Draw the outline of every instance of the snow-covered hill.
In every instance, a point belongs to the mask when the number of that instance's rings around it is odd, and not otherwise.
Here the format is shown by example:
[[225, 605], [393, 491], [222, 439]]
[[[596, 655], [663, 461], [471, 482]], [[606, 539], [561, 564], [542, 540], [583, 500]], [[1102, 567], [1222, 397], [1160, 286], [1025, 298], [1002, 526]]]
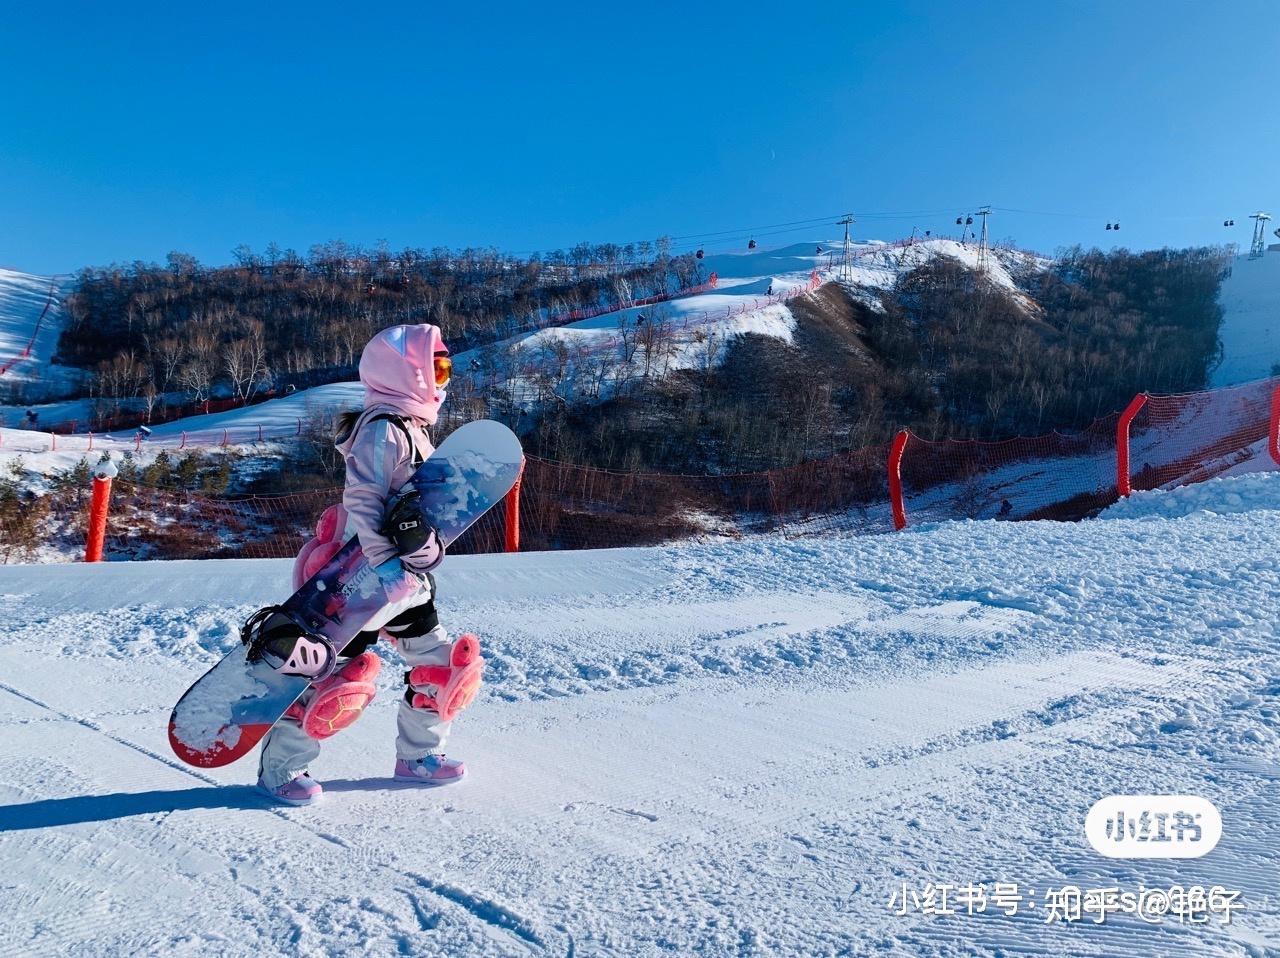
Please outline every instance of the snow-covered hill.
[[[328, 786], [324, 803], [311, 809], [273, 809], [250, 790], [251, 764], [203, 773], [179, 765], [164, 742], [168, 709], [186, 685], [232, 645], [242, 617], [287, 593], [288, 563], [252, 561], [0, 567], [0, 593], [9, 620], [0, 637], [0, 955], [248, 954], [653, 955], [1265, 955], [1280, 952], [1275, 853], [1280, 844], [1280, 477], [1265, 475], [1201, 485], [1197, 507], [1167, 515], [1155, 495], [1087, 524], [964, 522], [886, 537], [753, 542], [697, 547], [449, 558], [440, 574], [442, 620], [480, 633], [491, 662], [481, 700], [458, 722], [450, 749], [470, 762], [471, 778], [450, 790], [420, 792], [389, 783], [399, 671], [387, 668], [372, 712], [327, 745], [313, 772]], [[895, 914], [903, 887], [1004, 881], [1039, 902], [1051, 887], [1221, 885], [1244, 896], [1230, 926], [1109, 915], [1105, 923], [1047, 924], [1039, 909], [943, 917]], [[1082, 818], [1093, 800], [1111, 793], [1196, 794], [1216, 802], [1226, 824], [1222, 844], [1201, 860], [1131, 861], [1100, 858], [1083, 839]]]
[[1222, 387], [1272, 376], [1273, 367], [1280, 363], [1280, 252], [1271, 251], [1258, 259], [1251, 260], [1246, 256], [1239, 256], [1233, 262], [1230, 276], [1224, 282], [1219, 296], [1224, 315], [1220, 337], [1224, 351], [1224, 360], [1213, 374], [1213, 385]]
[[[728, 342], [736, 335], [753, 332], [789, 340], [796, 323], [782, 296], [806, 290], [816, 270], [822, 281], [834, 278], [829, 251], [836, 246], [823, 241], [798, 243], [783, 248], [706, 256], [703, 271], [718, 274], [717, 289], [653, 306], [627, 308], [561, 326], [516, 336], [497, 346], [508, 369], [502, 384], [519, 398], [549, 361], [551, 348], [560, 343], [573, 361], [604, 353], [616, 356], [621, 350], [622, 330], [634, 338], [638, 321], [664, 320], [671, 333], [671, 353], [661, 364], [663, 369], [704, 368], [717, 362]], [[165, 442], [177, 443], [185, 431], [190, 445], [218, 444], [230, 428], [229, 443], [254, 441], [261, 425], [263, 438], [288, 438], [299, 420], [318, 409], [351, 408], [359, 403], [361, 393], [357, 383], [337, 383], [228, 413], [192, 417], [155, 427], [153, 447]], [[872, 241], [855, 244], [848, 282], [864, 294], [890, 287], [902, 273], [938, 256], [948, 256], [977, 268], [977, 248], [951, 240], [933, 238], [908, 245]], [[39, 453], [51, 446], [47, 435], [21, 436], [22, 415], [29, 403], [0, 408], [9, 430], [0, 439], [0, 455], [22, 453], [33, 468], [43, 468]], [[472, 350], [456, 355], [454, 392], [487, 394], [494, 386], [482, 364], [484, 350]], [[997, 249], [990, 257], [990, 276], [998, 283], [1015, 290], [1011, 271], [1044, 265], [1035, 255]], [[89, 419], [89, 400], [73, 400], [33, 405], [42, 424]], [[96, 439], [96, 448], [131, 448], [132, 429]], [[64, 468], [69, 451], [50, 461], [50, 468]], [[40, 356], [33, 356], [28, 368], [39, 369]], [[75, 439], [63, 442], [66, 451], [77, 446]], [[637, 367], [643, 360], [638, 354], [632, 361]]]
[[79, 371], [52, 364], [63, 322], [60, 299], [64, 292], [65, 278], [40, 276], [0, 268], [0, 388], [23, 383], [28, 394], [21, 397], [25, 401], [35, 401], [47, 390], [59, 391], [79, 380]]
[[[790, 341], [796, 323], [786, 303], [771, 302], [769, 298], [804, 290], [816, 272], [821, 281], [839, 279], [863, 295], [890, 288], [901, 275], [939, 256], [951, 257], [976, 270], [979, 258], [977, 246], [939, 238], [908, 243], [860, 242], [851, 248], [852, 265], [847, 271], [832, 269], [832, 250], [839, 250], [839, 244], [823, 241], [802, 242], [775, 249], [708, 255], [703, 262], [704, 271], [718, 275], [717, 289], [656, 306], [621, 310], [583, 321], [516, 337], [509, 343], [525, 356], [538, 356], [538, 350], [557, 340], [571, 347], [616, 347], [619, 329], [643, 316], [664, 315], [673, 329], [676, 344], [670, 369], [705, 367], [719, 360], [725, 344], [736, 334], [759, 333]], [[1033, 254], [1003, 249], [992, 251], [988, 259], [988, 277], [1011, 292], [1018, 289], [1011, 272], [1042, 267], [1045, 263]], [[469, 370], [476, 350], [459, 356], [458, 370]]]

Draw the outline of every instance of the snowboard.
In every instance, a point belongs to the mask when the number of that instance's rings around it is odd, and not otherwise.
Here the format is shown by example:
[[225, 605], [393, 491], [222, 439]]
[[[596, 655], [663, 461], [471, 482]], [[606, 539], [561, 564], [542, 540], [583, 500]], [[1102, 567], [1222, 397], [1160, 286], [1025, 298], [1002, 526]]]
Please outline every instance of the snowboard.
[[[228, 765], [251, 751], [310, 685], [308, 677], [281, 674], [264, 661], [249, 662], [247, 645], [232, 650], [190, 687], [174, 707], [169, 724], [169, 740], [175, 754], [187, 764], [208, 768]], [[410, 482], [419, 491], [422, 516], [449, 545], [512, 489], [524, 464], [519, 439], [501, 423], [481, 419], [454, 430], [415, 473]], [[354, 536], [281, 607], [308, 631], [325, 636], [339, 653], [386, 604], [384, 589]]]

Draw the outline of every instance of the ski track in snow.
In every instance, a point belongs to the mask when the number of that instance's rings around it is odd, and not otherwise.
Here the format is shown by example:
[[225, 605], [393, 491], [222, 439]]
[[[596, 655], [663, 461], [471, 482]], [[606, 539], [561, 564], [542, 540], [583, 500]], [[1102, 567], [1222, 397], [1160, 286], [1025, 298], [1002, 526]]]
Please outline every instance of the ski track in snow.
[[[439, 573], [441, 618], [452, 631], [478, 630], [490, 664], [480, 701], [458, 721], [451, 746], [472, 768], [467, 782], [429, 791], [389, 781], [399, 670], [392, 655], [369, 714], [326, 744], [312, 771], [327, 785], [324, 803], [310, 809], [274, 809], [252, 790], [253, 760], [223, 769], [189, 770], [167, 753], [168, 709], [191, 681], [234, 644], [240, 619], [287, 592], [288, 562], [235, 561], [0, 568], [0, 598], [12, 613], [0, 643], [0, 878], [0, 956], [157, 954], [762, 955], [1268, 955], [1280, 950], [1277, 783], [1280, 779], [1280, 478], [1267, 474], [1204, 484], [1195, 503], [1146, 494], [1087, 524], [952, 522], [893, 536], [451, 558]], [[1047, 925], [1040, 916], [894, 917], [888, 903], [897, 886], [1015, 880], [1026, 888], [1219, 884], [1242, 891], [1246, 906], [1230, 927], [1154, 926], [1113, 916], [1105, 925]], [[1082, 838], [1084, 811], [1106, 793], [1202, 794], [1224, 812], [1223, 843], [1202, 860], [1129, 861], [1100, 858]]]

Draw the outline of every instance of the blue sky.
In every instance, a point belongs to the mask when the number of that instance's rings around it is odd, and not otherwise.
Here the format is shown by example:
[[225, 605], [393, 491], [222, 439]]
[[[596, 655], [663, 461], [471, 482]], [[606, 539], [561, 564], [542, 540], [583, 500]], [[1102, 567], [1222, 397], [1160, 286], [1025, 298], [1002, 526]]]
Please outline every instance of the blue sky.
[[[237, 243], [306, 248], [327, 239], [420, 246], [494, 245], [516, 251], [731, 230], [712, 246], [733, 248], [762, 226], [855, 212], [857, 236], [893, 239], [919, 227], [944, 229], [979, 203], [999, 207], [991, 232], [1037, 250], [1073, 243], [1140, 247], [1248, 240], [1248, 214], [1261, 207], [1280, 216], [1280, 98], [1273, 54], [1280, 49], [1280, 5], [1272, 2], [878, 2], [874, 3], [470, 4], [440, 11], [437, 4], [58, 4], [7, 11], [0, 37], [0, 264], [44, 273], [188, 251], [207, 262], [226, 262]], [[834, 226], [761, 237], [767, 245], [837, 233]], [[1104, 232], [1108, 220], [1121, 221], [1121, 235]]]

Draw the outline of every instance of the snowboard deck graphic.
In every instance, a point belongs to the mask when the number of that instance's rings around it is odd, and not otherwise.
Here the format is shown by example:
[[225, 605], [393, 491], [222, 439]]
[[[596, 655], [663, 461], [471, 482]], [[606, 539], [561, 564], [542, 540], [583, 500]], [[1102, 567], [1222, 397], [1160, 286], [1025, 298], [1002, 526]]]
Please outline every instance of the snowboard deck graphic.
[[[232, 763], [252, 750], [311, 683], [305, 677], [280, 674], [264, 662], [249, 663], [245, 645], [233, 650], [191, 686], [174, 707], [169, 724], [169, 741], [177, 757], [197, 767], [218, 767]], [[482, 419], [460, 427], [418, 468], [410, 482], [421, 492], [421, 512], [448, 546], [513, 488], [524, 462], [519, 439], [502, 424]], [[381, 583], [365, 559], [354, 536], [281, 607], [311, 631], [326, 636], [340, 652], [387, 602]]]

